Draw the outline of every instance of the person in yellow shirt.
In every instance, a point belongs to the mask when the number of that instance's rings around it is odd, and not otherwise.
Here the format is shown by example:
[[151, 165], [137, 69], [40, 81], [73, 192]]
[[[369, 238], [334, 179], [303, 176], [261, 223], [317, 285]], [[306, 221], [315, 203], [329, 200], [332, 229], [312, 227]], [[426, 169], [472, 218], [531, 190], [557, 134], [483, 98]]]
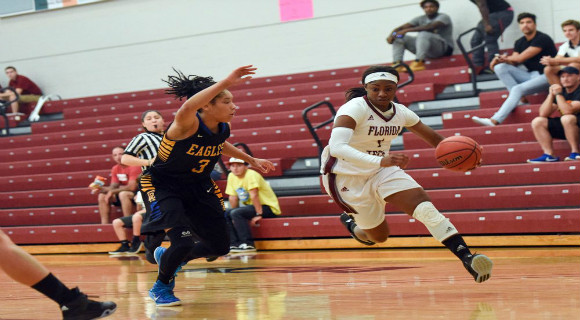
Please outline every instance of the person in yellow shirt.
[[230, 208], [225, 210], [225, 214], [230, 236], [230, 252], [235, 253], [256, 251], [252, 237], [250, 225], [255, 226], [263, 218], [271, 218], [281, 214], [278, 199], [267, 181], [257, 172], [248, 168], [248, 163], [236, 158], [230, 158], [229, 162], [230, 170], [227, 180], [227, 184], [225, 192], [229, 197]]

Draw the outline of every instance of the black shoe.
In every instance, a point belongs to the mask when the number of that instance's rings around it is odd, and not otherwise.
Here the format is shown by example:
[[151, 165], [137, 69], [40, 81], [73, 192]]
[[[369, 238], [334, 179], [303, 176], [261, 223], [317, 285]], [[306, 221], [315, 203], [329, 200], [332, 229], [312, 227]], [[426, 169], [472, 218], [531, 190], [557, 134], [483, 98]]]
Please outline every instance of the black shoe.
[[88, 299], [86, 295], [80, 292], [78, 288], [73, 289], [79, 295], [77, 298], [61, 307], [63, 319], [68, 320], [85, 320], [103, 318], [108, 316], [115, 312], [117, 306], [115, 303], [110, 301], [102, 302], [95, 301]]
[[351, 216], [346, 213], [342, 213], [340, 216], [340, 219], [342, 223], [347, 229], [353, 238], [364, 245], [371, 246], [375, 244], [375, 242], [368, 240], [363, 240], [357, 237], [354, 231], [354, 229], [356, 226], [356, 224], [354, 220]]
[[120, 247], [117, 250], [108, 252], [110, 254], [124, 254], [129, 252], [131, 248], [130, 248], [128, 244], [122, 243]]
[[129, 254], [137, 254], [143, 249], [144, 245], [144, 243], [143, 242], [139, 240], [136, 240], [132, 242], [131, 247], [129, 251], [126, 252]]
[[482, 254], [473, 254], [475, 255], [468, 254], [463, 260], [464, 266], [467, 270], [474, 278], [477, 283], [483, 282], [487, 280], [491, 277], [493, 262], [486, 256]]

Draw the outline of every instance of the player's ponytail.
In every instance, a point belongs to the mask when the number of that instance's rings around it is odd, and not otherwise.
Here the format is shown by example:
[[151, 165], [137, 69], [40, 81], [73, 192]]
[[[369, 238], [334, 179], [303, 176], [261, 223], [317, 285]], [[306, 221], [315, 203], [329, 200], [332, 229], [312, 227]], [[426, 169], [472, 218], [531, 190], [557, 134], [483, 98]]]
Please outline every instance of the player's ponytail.
[[180, 71], [173, 68], [177, 75], [169, 75], [167, 80], [161, 80], [168, 84], [169, 88], [165, 91], [167, 94], [174, 95], [177, 99], [181, 100], [184, 98], [188, 99], [197, 93], [207, 88], [216, 83], [212, 77], [204, 77], [193, 75], [186, 76]]
[[354, 98], [365, 96], [367, 93], [364, 87], [354, 87], [356, 88], [351, 88], [346, 91], [345, 95], [346, 101], [348, 101]]

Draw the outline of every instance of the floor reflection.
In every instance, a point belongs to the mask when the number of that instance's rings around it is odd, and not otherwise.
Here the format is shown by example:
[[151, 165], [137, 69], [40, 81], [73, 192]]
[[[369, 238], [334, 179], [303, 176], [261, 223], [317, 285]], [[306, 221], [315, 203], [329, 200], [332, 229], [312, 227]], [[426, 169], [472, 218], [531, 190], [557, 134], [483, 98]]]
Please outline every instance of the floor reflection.
[[[120, 307], [110, 319], [234, 319], [238, 320], [263, 319], [359, 319], [363, 320], [402, 319], [458, 319], [463, 320], [540, 319], [544, 320], [579, 319], [580, 309], [580, 248], [551, 248], [547, 249], [486, 249], [485, 251], [496, 263], [491, 281], [477, 285], [454, 257], [444, 250], [378, 250], [263, 252], [222, 257], [210, 263], [202, 259], [190, 262], [177, 276], [175, 293], [183, 302], [182, 307], [156, 308], [146, 293], [157, 276], [157, 268], [138, 256], [112, 257], [105, 255], [78, 255], [38, 256], [53, 272], [67, 283], [78, 285], [91, 296], [115, 300]], [[58, 308], [32, 290], [16, 284], [0, 273], [0, 283], [5, 289], [0, 295], [3, 303], [0, 309], [0, 318], [21, 319], [58, 319]]]

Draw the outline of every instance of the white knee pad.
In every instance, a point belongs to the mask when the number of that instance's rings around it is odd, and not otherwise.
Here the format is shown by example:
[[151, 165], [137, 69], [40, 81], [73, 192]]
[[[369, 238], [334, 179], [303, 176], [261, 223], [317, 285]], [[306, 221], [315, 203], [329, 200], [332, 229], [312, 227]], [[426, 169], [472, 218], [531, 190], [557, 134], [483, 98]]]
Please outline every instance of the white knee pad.
[[427, 228], [434, 238], [441, 242], [445, 240], [451, 236], [457, 234], [458, 232], [451, 222], [435, 208], [433, 204], [428, 201], [426, 201], [419, 204], [415, 209], [413, 213], [413, 217], [423, 223]]

